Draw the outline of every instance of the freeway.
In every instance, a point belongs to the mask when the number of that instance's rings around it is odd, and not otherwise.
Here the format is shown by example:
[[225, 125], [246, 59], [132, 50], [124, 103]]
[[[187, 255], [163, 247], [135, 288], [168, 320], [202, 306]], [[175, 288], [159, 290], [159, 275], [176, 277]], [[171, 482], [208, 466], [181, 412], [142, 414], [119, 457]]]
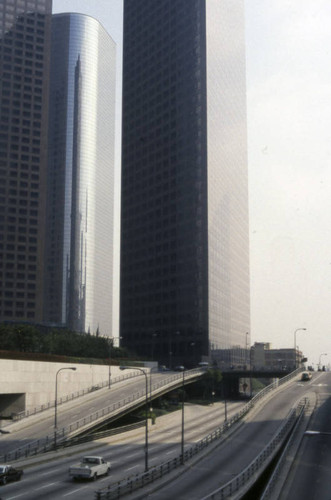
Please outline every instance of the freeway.
[[[202, 459], [193, 464], [189, 464], [184, 473], [172, 481], [167, 480], [155, 490], [155, 485], [147, 488], [142, 498], [137, 492], [136, 497], [152, 500], [167, 500], [172, 497], [178, 500], [207, 500], [211, 494], [238, 474], [255, 458], [270, 440], [295, 402], [314, 390], [324, 379], [324, 375], [315, 373], [311, 382], [301, 382], [300, 377], [277, 392], [260, 411], [251, 414], [245, 422], [240, 431], [234, 434], [217, 448]], [[289, 495], [286, 499], [299, 498]], [[301, 498], [311, 498], [303, 494]]]
[[[77, 426], [77, 420], [80, 425], [85, 418], [86, 420], [85, 428], [91, 425], [91, 416], [95, 417], [97, 413], [101, 419], [102, 410], [115, 407], [115, 410], [103, 417], [104, 420], [113, 414], [119, 414], [134, 401], [145, 403], [145, 378], [143, 374], [139, 376], [113, 384], [110, 389], [104, 388], [59, 406], [57, 410], [57, 426], [59, 430], [72, 427], [72, 433], [74, 433]], [[10, 430], [10, 434], [0, 434], [0, 456], [29, 444], [39, 439], [42, 440], [47, 436], [51, 436], [54, 431], [54, 409], [50, 409], [29, 417], [6, 427], [6, 429]], [[161, 373], [152, 373], [152, 382], [153, 394], [165, 387], [169, 387], [173, 384], [180, 384], [182, 379], [182, 373], [168, 373], [167, 374]], [[193, 370], [185, 372], [185, 378], [194, 377], [196, 373], [203, 373], [203, 370]], [[95, 424], [97, 420], [92, 419], [92, 424]], [[147, 383], [150, 384], [150, 376]], [[81, 424], [79, 431], [83, 428]]]
[[[45, 455], [45, 464], [39, 456], [40, 463], [35, 465], [32, 458], [29, 462], [29, 467], [23, 463], [24, 473], [23, 479], [19, 482], [0, 486], [0, 495], [3, 500], [45, 500], [68, 499], [72, 500], [85, 499], [93, 499], [95, 490], [126, 477], [144, 471], [144, 427], [123, 435], [113, 436], [98, 442], [91, 443]], [[156, 419], [156, 424], [149, 427], [149, 463], [150, 467], [175, 457], [180, 453], [181, 429], [181, 412], [179, 411]], [[210, 432], [224, 421], [224, 403], [216, 403], [208, 406], [185, 404], [185, 430], [186, 448]], [[93, 482], [74, 481], [68, 477], [68, 467], [77, 461], [82, 455], [101, 455], [112, 464], [111, 475]], [[238, 411], [243, 402], [229, 402], [227, 407], [229, 417]]]
[[[17, 498], [28, 500], [68, 498], [74, 500], [89, 498], [93, 500], [95, 490], [116, 482], [123, 478], [142, 473], [144, 469], [144, 428], [122, 435], [111, 437], [97, 443], [91, 443], [45, 456], [46, 462], [33, 465], [33, 459], [24, 464], [25, 472], [22, 482], [9, 484], [0, 488], [0, 496], [5, 500], [13, 500]], [[303, 383], [297, 379], [283, 387], [273, 394], [266, 405], [250, 414], [241, 428], [213, 451], [194, 463], [189, 462], [181, 467], [183, 473], [178, 480], [165, 475], [165, 484], [159, 485], [157, 491], [152, 491], [158, 485], [152, 485], [139, 498], [147, 498], [159, 500], [173, 498], [177, 500], [200, 500], [238, 473], [254, 458], [270, 439], [293, 403], [319, 386], [325, 374], [314, 374], [312, 381]], [[150, 426], [149, 437], [149, 467], [179, 456], [181, 435], [181, 411], [158, 419], [155, 426]], [[185, 444], [186, 448], [209, 433], [224, 421], [224, 406], [221, 402], [205, 408], [185, 404]], [[94, 483], [79, 482], [75, 483], [68, 478], [67, 471], [69, 465], [76, 462], [78, 458], [77, 452], [80, 456], [88, 454], [99, 454], [112, 463], [111, 476], [103, 478]], [[228, 406], [228, 415], [238, 411], [238, 403]]]
[[331, 412], [331, 373], [323, 373], [318, 379], [314, 378], [310, 384], [317, 396], [317, 404], [314, 412], [308, 425], [308, 430], [303, 437], [294, 464], [280, 495], [280, 500], [297, 500], [307, 498], [312, 499], [327, 500], [331, 499], [330, 473], [331, 469], [331, 422], [330, 418]]

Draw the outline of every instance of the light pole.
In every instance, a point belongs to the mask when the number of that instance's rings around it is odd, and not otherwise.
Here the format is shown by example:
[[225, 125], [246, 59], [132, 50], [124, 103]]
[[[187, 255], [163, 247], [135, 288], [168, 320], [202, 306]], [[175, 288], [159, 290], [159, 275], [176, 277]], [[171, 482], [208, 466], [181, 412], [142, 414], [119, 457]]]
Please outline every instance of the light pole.
[[328, 354], [326, 353], [322, 353], [321, 355], [320, 353], [319, 359], [319, 363], [318, 367], [320, 370], [321, 364], [321, 358], [322, 356], [326, 356]]
[[157, 336], [158, 338], [158, 333], [156, 332], [154, 333], [152, 333], [152, 361], [154, 361], [154, 356], [155, 344], [155, 340]]
[[[169, 368], [171, 371], [172, 367], [172, 338], [172, 334], [170, 331], [169, 342]], [[176, 335], [180, 335], [180, 332], [178, 331], [175, 332]]]
[[57, 447], [57, 405], [58, 377], [59, 372], [63, 370], [71, 370], [75, 371], [76, 369], [76, 367], [62, 367], [64, 368], [60, 368], [56, 373], [55, 392], [55, 406], [54, 425], [54, 447], [55, 451]]
[[109, 355], [109, 360], [108, 381], [108, 387], [110, 390], [111, 386], [111, 350], [113, 339], [113, 337], [108, 337]]
[[249, 332], [246, 332], [246, 346], [245, 361], [245, 365], [246, 365], [245, 369], [247, 369], [248, 360], [249, 358], [248, 353], [249, 337]]
[[182, 417], [181, 436], [181, 463], [183, 466], [184, 462], [184, 403], [185, 383], [185, 369], [181, 372], [183, 373], [182, 382]]
[[140, 371], [144, 374], [145, 378], [146, 388], [146, 408], [145, 429], [145, 472], [149, 471], [148, 470], [148, 405], [148, 380], [146, 371], [140, 368], [136, 367], [132, 368], [127, 366], [120, 366], [120, 370], [132, 369]]
[[299, 328], [294, 331], [294, 348], [295, 364], [295, 368], [297, 368], [297, 348], [296, 339], [296, 335], [298, 331], [306, 331], [306, 328]]
[[149, 389], [150, 397], [150, 403], [152, 406], [152, 374], [153, 370], [158, 370], [158, 368], [156, 367], [152, 367], [150, 370], [150, 391]]

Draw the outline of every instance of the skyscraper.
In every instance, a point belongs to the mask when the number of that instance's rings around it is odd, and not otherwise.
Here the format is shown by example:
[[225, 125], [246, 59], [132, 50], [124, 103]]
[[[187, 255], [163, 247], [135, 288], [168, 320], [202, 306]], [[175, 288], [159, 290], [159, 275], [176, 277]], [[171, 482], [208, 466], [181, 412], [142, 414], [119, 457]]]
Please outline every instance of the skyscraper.
[[0, 277], [0, 320], [37, 322], [42, 320], [43, 300], [43, 256], [45, 236], [45, 227], [44, 223], [45, 203], [48, 103], [50, 24], [52, 0], [1, 0], [0, 5]]
[[78, 14], [59, 14], [52, 17], [52, 28], [49, 121], [49, 156], [47, 208], [47, 227], [45, 305], [45, 321], [52, 324], [63, 325], [77, 331], [107, 334], [111, 333], [112, 324], [113, 252], [114, 156], [115, 98], [115, 43], [97, 20], [89, 16]]
[[222, 0], [124, 0], [123, 113], [122, 144], [121, 270], [120, 323], [122, 343], [142, 356], [148, 356], [170, 364], [181, 363], [192, 365], [211, 353], [217, 353], [220, 363], [245, 364], [248, 332], [250, 323], [249, 298], [248, 180], [247, 169], [245, 77], [244, 1]]

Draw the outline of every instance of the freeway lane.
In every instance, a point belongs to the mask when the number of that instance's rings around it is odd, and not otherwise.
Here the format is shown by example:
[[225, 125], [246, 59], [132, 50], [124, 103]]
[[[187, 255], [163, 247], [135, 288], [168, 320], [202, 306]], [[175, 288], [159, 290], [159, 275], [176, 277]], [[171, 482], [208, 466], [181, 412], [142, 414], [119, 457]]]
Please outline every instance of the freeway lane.
[[[58, 407], [57, 415], [58, 429], [64, 428], [84, 417], [87, 417], [94, 413], [125, 399], [129, 399], [133, 395], [139, 392], [142, 398], [145, 398], [145, 378], [141, 373], [140, 376], [111, 385], [111, 389], [104, 388], [59, 406]], [[42, 438], [53, 433], [54, 425], [54, 408], [35, 415], [7, 427], [12, 433], [0, 435], [0, 455], [16, 449], [26, 444]], [[154, 385], [162, 381], [168, 380], [175, 377], [181, 379], [181, 374], [167, 373], [169, 374], [153, 373], [152, 379]]]
[[[188, 464], [186, 472], [172, 482], [166, 481], [164, 485], [153, 493], [153, 487], [147, 488], [144, 498], [151, 500], [169, 500], [169, 498], [176, 498], [176, 500], [200, 500], [211, 493], [230, 480], [244, 469], [258, 454], [272, 437], [288, 413], [294, 402], [302, 398], [306, 394], [315, 389], [313, 385], [319, 383], [323, 376], [319, 374], [314, 374], [314, 378], [309, 382], [302, 383], [298, 379], [274, 395], [262, 410], [252, 415], [238, 433], [236, 433], [211, 453], [193, 465]], [[310, 498], [305, 495], [300, 498]]]
[[331, 421], [330, 417], [331, 413], [331, 373], [323, 373], [323, 376], [319, 378], [317, 382], [313, 381], [312, 386], [317, 394], [317, 407], [308, 425], [308, 429], [318, 434], [304, 435], [290, 474], [287, 479], [286, 484], [280, 496], [280, 500], [301, 500], [305, 498], [323, 500], [331, 500]]
[[[144, 468], [144, 428], [119, 436], [113, 436], [101, 442], [83, 446], [65, 451], [65, 455], [60, 459], [26, 469], [22, 481], [0, 487], [0, 496], [5, 500], [19, 499], [24, 500], [53, 500], [63, 498], [72, 500], [85, 499], [93, 499], [95, 490], [136, 473], [143, 472]], [[162, 417], [158, 418], [154, 426], [150, 426], [149, 439], [149, 462], [150, 466], [173, 458], [180, 453], [181, 419], [181, 411]], [[224, 421], [224, 404], [216, 403], [212, 406], [185, 405], [186, 427], [186, 447], [210, 432]], [[112, 463], [111, 475], [96, 482], [75, 482], [68, 478], [68, 466], [78, 461], [81, 456], [87, 454], [99, 454]], [[237, 412], [243, 403], [228, 403], [228, 414], [231, 415]], [[63, 452], [51, 455], [59, 456]], [[70, 458], [67, 453], [74, 453]]]

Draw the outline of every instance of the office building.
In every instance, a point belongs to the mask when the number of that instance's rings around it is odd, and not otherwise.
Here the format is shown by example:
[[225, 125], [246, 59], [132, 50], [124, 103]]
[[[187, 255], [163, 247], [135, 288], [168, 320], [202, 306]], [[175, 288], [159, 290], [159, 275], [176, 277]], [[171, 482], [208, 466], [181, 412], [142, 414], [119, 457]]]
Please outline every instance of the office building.
[[50, 24], [52, 0], [1, 0], [0, 5], [0, 321], [38, 322], [42, 320], [43, 302], [43, 258], [45, 235], [44, 215], [45, 211], [45, 201], [48, 105]]
[[123, 345], [141, 356], [157, 359], [172, 366], [179, 363], [190, 366], [216, 352], [220, 364], [242, 365], [246, 363], [250, 325], [247, 149], [246, 140], [246, 114], [244, 0], [124, 0], [123, 111], [122, 144], [120, 332]]
[[44, 319], [47, 324], [65, 326], [76, 331], [105, 334], [111, 334], [112, 324], [113, 250], [114, 158], [115, 94], [115, 43], [96, 19], [80, 14], [59, 14], [52, 17], [52, 29], [49, 116], [49, 157], [47, 204], [47, 234], [45, 277], [46, 277]]

